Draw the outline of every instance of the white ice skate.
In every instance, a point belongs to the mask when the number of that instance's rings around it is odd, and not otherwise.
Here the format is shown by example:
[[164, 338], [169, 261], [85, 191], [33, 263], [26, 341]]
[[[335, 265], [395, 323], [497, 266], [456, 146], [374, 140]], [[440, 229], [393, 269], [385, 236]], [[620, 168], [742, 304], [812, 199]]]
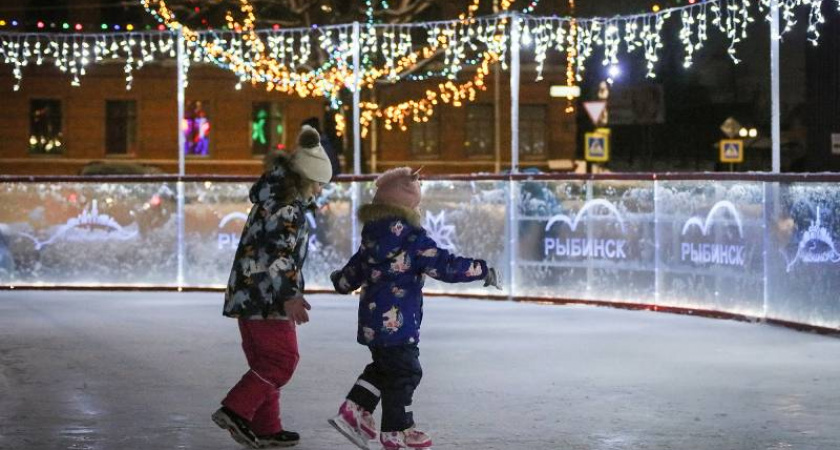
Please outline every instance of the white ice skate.
[[390, 432], [382, 432], [380, 435], [380, 441], [384, 450], [419, 449], [432, 449], [432, 439], [428, 434], [413, 427], [404, 431]]
[[354, 444], [363, 450], [370, 450], [368, 442], [377, 437], [376, 425], [372, 415], [350, 400], [346, 400], [341, 406], [337, 415], [328, 421], [332, 426]]

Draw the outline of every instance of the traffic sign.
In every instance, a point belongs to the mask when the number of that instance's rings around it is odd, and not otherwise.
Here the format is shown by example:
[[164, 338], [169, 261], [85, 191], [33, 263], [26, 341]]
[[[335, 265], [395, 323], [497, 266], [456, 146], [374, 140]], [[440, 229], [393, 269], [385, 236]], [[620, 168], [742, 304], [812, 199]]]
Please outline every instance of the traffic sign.
[[585, 160], [593, 162], [605, 162], [609, 161], [609, 132], [598, 131], [593, 133], [585, 133]]
[[587, 102], [583, 102], [584, 107], [588, 114], [594, 125], [599, 125], [605, 122], [605, 113], [607, 105], [607, 101], [591, 101]]
[[738, 134], [742, 126], [737, 120], [732, 117], [728, 117], [723, 123], [720, 128], [723, 133], [729, 138], [731, 139], [735, 138]]
[[739, 163], [743, 162], [744, 156], [744, 144], [743, 140], [738, 139], [720, 140], [720, 161], [723, 163]]

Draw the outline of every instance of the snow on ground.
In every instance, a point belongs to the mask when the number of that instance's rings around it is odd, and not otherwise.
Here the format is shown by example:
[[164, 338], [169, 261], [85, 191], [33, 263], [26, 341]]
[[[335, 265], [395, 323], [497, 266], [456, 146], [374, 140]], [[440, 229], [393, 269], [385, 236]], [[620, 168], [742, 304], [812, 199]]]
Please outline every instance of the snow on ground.
[[[428, 297], [420, 352], [425, 375], [414, 400], [418, 424], [433, 434], [437, 449], [677, 449], [684, 450], [725, 449], [834, 449], [840, 445], [840, 339], [760, 325], [674, 315], [585, 307], [562, 307]], [[235, 321], [221, 317], [221, 294], [46, 292], [0, 291], [0, 449], [112, 449], [116, 450], [181, 449], [237, 449], [237, 445], [208, 419], [222, 397], [246, 369]], [[354, 449], [326, 423], [369, 358], [366, 349], [355, 343], [355, 300], [351, 297], [311, 296], [313, 322], [298, 329], [302, 358], [293, 382], [283, 392], [284, 426], [302, 433], [301, 449]]]

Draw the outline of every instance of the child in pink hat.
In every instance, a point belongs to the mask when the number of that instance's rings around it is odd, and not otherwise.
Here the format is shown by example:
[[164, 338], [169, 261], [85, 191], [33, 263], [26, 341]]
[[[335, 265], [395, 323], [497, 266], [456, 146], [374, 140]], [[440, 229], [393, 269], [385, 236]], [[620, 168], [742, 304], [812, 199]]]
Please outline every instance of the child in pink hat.
[[459, 257], [439, 248], [422, 227], [418, 207], [421, 201], [421, 192], [418, 174], [407, 168], [397, 168], [384, 173], [376, 182], [377, 189], [372, 203], [359, 208], [359, 217], [364, 224], [361, 247], [345, 266], [330, 276], [338, 293], [346, 294], [361, 288], [357, 341], [370, 349], [372, 359], [351, 390], [336, 416], [329, 421], [335, 428], [362, 449], [368, 449], [368, 441], [377, 437], [377, 428], [372, 414], [378, 403], [382, 402], [382, 419], [380, 441], [385, 450], [430, 448], [433, 442], [428, 434], [415, 428], [412, 407], [413, 393], [422, 378], [418, 347], [423, 311], [422, 287], [426, 276], [451, 283], [483, 280], [485, 286], [501, 287], [496, 272], [482, 260]]

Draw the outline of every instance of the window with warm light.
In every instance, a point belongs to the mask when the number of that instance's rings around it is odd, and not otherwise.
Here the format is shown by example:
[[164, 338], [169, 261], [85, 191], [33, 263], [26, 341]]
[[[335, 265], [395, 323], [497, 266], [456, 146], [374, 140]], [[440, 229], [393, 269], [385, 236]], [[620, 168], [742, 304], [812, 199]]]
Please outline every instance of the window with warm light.
[[465, 147], [467, 156], [479, 158], [484, 157], [490, 157], [494, 155], [495, 127], [495, 123], [494, 106], [490, 104], [475, 104], [466, 106], [466, 134]]
[[59, 155], [64, 153], [62, 113], [62, 104], [60, 100], [52, 99], [33, 99], [30, 103], [30, 116], [29, 151], [32, 154], [49, 155]]
[[411, 126], [411, 152], [414, 157], [423, 158], [431, 158], [438, 157], [440, 153], [439, 148], [439, 120], [438, 115], [432, 115], [427, 121], [414, 123]]
[[519, 126], [519, 146], [521, 156], [525, 159], [538, 159], [546, 157], [546, 120], [547, 114], [545, 105], [523, 105], [520, 107]]

